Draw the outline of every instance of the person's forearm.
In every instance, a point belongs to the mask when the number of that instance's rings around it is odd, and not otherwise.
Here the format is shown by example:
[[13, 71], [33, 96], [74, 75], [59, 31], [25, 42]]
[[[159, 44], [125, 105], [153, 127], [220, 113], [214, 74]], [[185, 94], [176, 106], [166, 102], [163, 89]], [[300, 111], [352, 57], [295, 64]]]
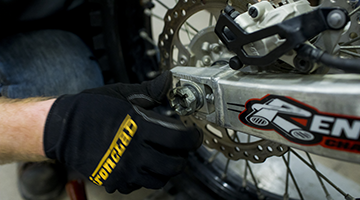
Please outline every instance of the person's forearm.
[[20, 100], [13, 100], [4, 98], [0, 98], [0, 164], [16, 161], [39, 161], [46, 160], [45, 154], [43, 148], [43, 135], [45, 122], [49, 111], [55, 99], [46, 100], [41, 98], [32, 98]]

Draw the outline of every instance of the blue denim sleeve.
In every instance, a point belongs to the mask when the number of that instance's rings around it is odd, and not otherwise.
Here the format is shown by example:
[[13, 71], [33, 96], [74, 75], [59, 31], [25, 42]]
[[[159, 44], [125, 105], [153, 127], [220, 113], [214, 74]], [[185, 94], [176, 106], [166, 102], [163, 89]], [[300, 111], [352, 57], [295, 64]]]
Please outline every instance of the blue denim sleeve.
[[25, 33], [22, 33], [0, 40], [0, 95], [10, 98], [21, 98], [41, 96], [58, 96], [64, 94], [78, 93], [82, 90], [101, 86], [103, 85], [103, 78], [98, 63], [95, 61], [92, 53], [79, 37], [71, 33], [60, 30], [42, 30]]

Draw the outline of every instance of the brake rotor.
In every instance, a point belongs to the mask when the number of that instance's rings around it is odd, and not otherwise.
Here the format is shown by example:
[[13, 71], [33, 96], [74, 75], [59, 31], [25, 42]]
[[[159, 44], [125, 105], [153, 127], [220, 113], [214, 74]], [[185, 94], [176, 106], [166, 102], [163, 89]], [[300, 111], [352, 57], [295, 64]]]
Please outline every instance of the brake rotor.
[[[200, 11], [207, 10], [216, 20], [221, 12], [220, 8], [224, 8], [227, 4], [227, 0], [209, 0], [205, 1], [195, 0], [180, 0], [173, 8], [168, 10], [164, 18], [165, 25], [163, 31], [160, 35], [158, 44], [161, 54], [161, 69], [170, 69], [176, 66], [183, 66], [206, 67], [218, 62], [226, 63], [234, 54], [228, 51], [218, 38], [214, 32], [214, 26], [209, 26], [196, 32], [188, 45], [184, 45], [181, 41], [179, 31], [192, 27], [187, 21], [189, 18]], [[264, 162], [266, 158], [276, 155], [280, 156], [288, 151], [288, 147], [271, 141], [260, 139], [256, 141], [240, 141], [239, 133], [232, 130], [226, 129], [215, 124], [210, 123], [205, 120], [198, 119], [194, 116], [190, 115], [185, 117], [180, 117], [185, 125], [196, 128], [204, 133], [204, 142], [205, 146], [217, 150], [222, 153], [228, 158], [234, 160], [245, 159], [255, 163], [259, 163]], [[231, 5], [241, 11], [247, 10], [247, 4], [256, 2], [246, 0], [244, 1], [237, 1]], [[178, 55], [173, 54], [176, 48]]]

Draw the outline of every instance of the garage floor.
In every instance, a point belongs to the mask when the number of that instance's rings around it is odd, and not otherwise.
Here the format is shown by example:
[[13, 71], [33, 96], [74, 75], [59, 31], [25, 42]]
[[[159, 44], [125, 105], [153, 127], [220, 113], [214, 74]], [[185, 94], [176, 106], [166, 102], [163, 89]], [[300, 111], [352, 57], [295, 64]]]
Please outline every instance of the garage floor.
[[[132, 193], [128, 195], [123, 195], [117, 192], [112, 194], [108, 194], [103, 187], [96, 186], [88, 181], [85, 184], [87, 196], [88, 200], [143, 200], [171, 200], [172, 198], [165, 193], [161, 191], [157, 191], [145, 189], [141, 189]], [[0, 166], [0, 200], [21, 200], [22, 198], [18, 192], [17, 183], [17, 173], [16, 175], [17, 168], [17, 164], [16, 163], [12, 164], [8, 164]], [[64, 191], [62, 195], [58, 200], [71, 200]]]

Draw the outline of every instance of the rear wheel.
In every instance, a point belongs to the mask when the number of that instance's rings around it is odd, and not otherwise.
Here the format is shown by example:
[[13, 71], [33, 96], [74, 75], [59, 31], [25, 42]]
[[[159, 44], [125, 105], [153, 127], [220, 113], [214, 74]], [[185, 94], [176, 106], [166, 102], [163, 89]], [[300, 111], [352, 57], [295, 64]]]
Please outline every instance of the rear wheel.
[[[203, 192], [207, 192], [216, 199], [343, 199], [352, 199], [352, 196], [360, 196], [360, 174], [355, 172], [359, 165], [330, 159], [314, 155], [243, 133], [229, 130], [193, 117], [185, 117], [182, 121], [189, 126], [194, 126], [205, 134], [204, 145], [196, 152], [190, 156], [190, 165], [185, 178], [197, 182]], [[154, 10], [144, 10], [153, 20], [153, 25], [163, 24], [163, 30], [159, 37], [158, 44], [161, 55], [160, 65], [162, 69], [170, 69], [176, 66], [206, 67], [216, 64], [226, 64], [233, 55], [222, 44], [214, 33], [213, 29], [221, 9], [224, 9], [227, 2], [240, 11], [245, 11], [248, 3], [256, 2], [210, 0], [206, 1], [194, 0], [166, 1], [156, 0]], [[290, 66], [280, 61], [267, 68], [249, 68], [250, 72], [290, 72], [294, 69]], [[355, 46], [352, 52], [354, 57], [359, 55], [356, 45], [356, 39], [350, 39], [354, 33], [358, 33], [359, 26], [352, 24], [349, 29], [349, 34], [340, 41], [341, 46], [351, 44]], [[188, 188], [195, 200], [196, 192]], [[233, 154], [224, 150], [229, 148], [234, 149]], [[328, 70], [321, 69], [316, 73], [323, 73]], [[152, 35], [159, 35], [158, 31]], [[344, 54], [343, 47], [340, 53]], [[196, 195], [201, 196], [201, 191]], [[159, 30], [156, 27], [153, 31]]]

